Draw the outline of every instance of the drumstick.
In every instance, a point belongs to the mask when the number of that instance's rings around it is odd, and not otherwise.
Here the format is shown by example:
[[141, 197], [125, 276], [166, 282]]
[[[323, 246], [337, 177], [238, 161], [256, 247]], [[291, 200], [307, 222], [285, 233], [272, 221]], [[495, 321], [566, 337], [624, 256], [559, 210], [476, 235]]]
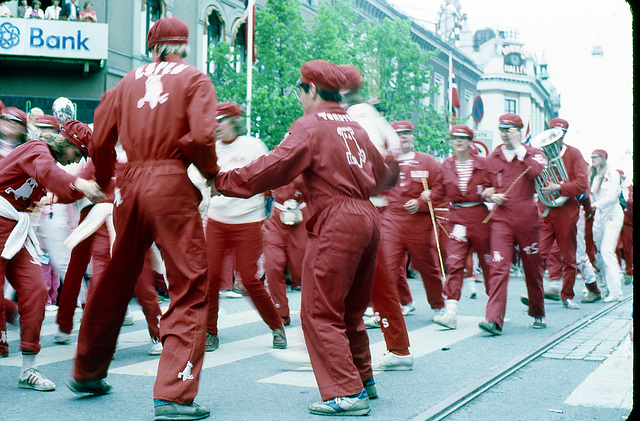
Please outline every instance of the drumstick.
[[[429, 199], [427, 202], [429, 207], [430, 215], [433, 226], [438, 255], [443, 279], [445, 279], [445, 273], [443, 260], [438, 237], [437, 231], [437, 227], [434, 214], [433, 207], [431, 200]], [[429, 190], [427, 179], [423, 177], [422, 182], [425, 192]]]
[[[514, 186], [519, 180], [521, 178], [531, 169], [531, 166], [529, 166], [514, 180], [504, 193], [505, 198], [507, 197], [506, 196]], [[499, 205], [497, 203], [492, 209], [485, 219], [481, 222], [483, 223], [487, 223], [491, 218], [493, 214]]]

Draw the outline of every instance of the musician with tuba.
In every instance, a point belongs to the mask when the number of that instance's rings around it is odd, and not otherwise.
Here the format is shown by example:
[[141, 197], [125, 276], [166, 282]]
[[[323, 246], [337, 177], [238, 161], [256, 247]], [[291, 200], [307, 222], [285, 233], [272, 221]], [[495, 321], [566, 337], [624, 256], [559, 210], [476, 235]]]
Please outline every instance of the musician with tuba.
[[580, 206], [576, 197], [585, 193], [588, 187], [588, 165], [578, 148], [565, 144], [564, 140], [569, 125], [566, 120], [556, 117], [549, 122], [550, 128], [532, 139], [532, 146], [539, 148], [544, 154], [548, 162], [543, 172], [536, 180], [536, 190], [538, 194], [538, 206], [540, 213], [540, 239], [539, 246], [543, 272], [554, 241], [558, 243], [563, 259], [562, 288], [559, 281], [551, 281], [545, 291], [545, 297], [562, 301], [564, 307], [570, 309], [579, 309], [578, 305], [574, 300], [574, 286], [577, 270], [576, 264], [577, 228]]

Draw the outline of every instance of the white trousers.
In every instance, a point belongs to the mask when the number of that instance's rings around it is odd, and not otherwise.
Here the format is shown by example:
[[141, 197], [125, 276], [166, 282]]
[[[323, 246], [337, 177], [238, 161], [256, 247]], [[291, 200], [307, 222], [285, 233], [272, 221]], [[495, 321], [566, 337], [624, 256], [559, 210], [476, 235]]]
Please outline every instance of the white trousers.
[[616, 253], [616, 247], [623, 223], [623, 212], [621, 206], [617, 206], [603, 214], [597, 209], [594, 219], [593, 234], [594, 240], [597, 250], [596, 259], [596, 263], [603, 273], [609, 294], [610, 295], [617, 298], [623, 298], [623, 294], [621, 288], [620, 267], [617, 260]]

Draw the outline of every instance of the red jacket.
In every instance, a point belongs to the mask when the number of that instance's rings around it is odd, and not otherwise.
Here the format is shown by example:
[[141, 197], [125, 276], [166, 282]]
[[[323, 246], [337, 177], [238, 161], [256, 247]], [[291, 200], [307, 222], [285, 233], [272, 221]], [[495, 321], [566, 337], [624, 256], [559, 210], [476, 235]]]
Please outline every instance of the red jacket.
[[[562, 155], [562, 161], [569, 180], [561, 184], [560, 194], [569, 198], [562, 207], [566, 207], [574, 209], [577, 214], [579, 208], [579, 203], [575, 197], [587, 192], [589, 186], [588, 171], [588, 164], [584, 159], [582, 153], [576, 148], [565, 144], [566, 149]], [[539, 200], [538, 205], [541, 214], [544, 212], [547, 206]], [[556, 212], [556, 208], [551, 208], [548, 212]]]

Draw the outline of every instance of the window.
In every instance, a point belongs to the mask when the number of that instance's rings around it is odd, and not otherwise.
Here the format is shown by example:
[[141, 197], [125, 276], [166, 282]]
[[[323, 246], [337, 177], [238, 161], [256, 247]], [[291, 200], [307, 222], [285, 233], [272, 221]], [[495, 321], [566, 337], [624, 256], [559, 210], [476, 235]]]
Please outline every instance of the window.
[[517, 113], [516, 104], [516, 100], [514, 99], [505, 99], [505, 113]]
[[435, 110], [440, 111], [445, 105], [446, 92], [445, 90], [444, 77], [439, 74], [434, 74], [434, 83], [437, 88], [437, 92], [434, 96], [433, 106]]
[[234, 51], [237, 55], [238, 62], [237, 63], [237, 70], [241, 72], [242, 67], [242, 63], [246, 63], [247, 59], [246, 38], [246, 30], [247, 26], [244, 22], [238, 26], [236, 32], [233, 44]]
[[145, 41], [145, 47], [142, 51], [146, 50], [146, 54], [150, 57], [150, 52], [146, 48], [146, 36], [149, 30], [155, 21], [161, 18], [162, 14], [161, 9], [161, 0], [145, 0], [145, 6], [143, 12], [144, 20], [146, 25], [146, 29], [143, 34]]
[[211, 10], [211, 11], [207, 18], [207, 45], [210, 47], [216, 47], [218, 44], [221, 38], [223, 23], [217, 10]]

